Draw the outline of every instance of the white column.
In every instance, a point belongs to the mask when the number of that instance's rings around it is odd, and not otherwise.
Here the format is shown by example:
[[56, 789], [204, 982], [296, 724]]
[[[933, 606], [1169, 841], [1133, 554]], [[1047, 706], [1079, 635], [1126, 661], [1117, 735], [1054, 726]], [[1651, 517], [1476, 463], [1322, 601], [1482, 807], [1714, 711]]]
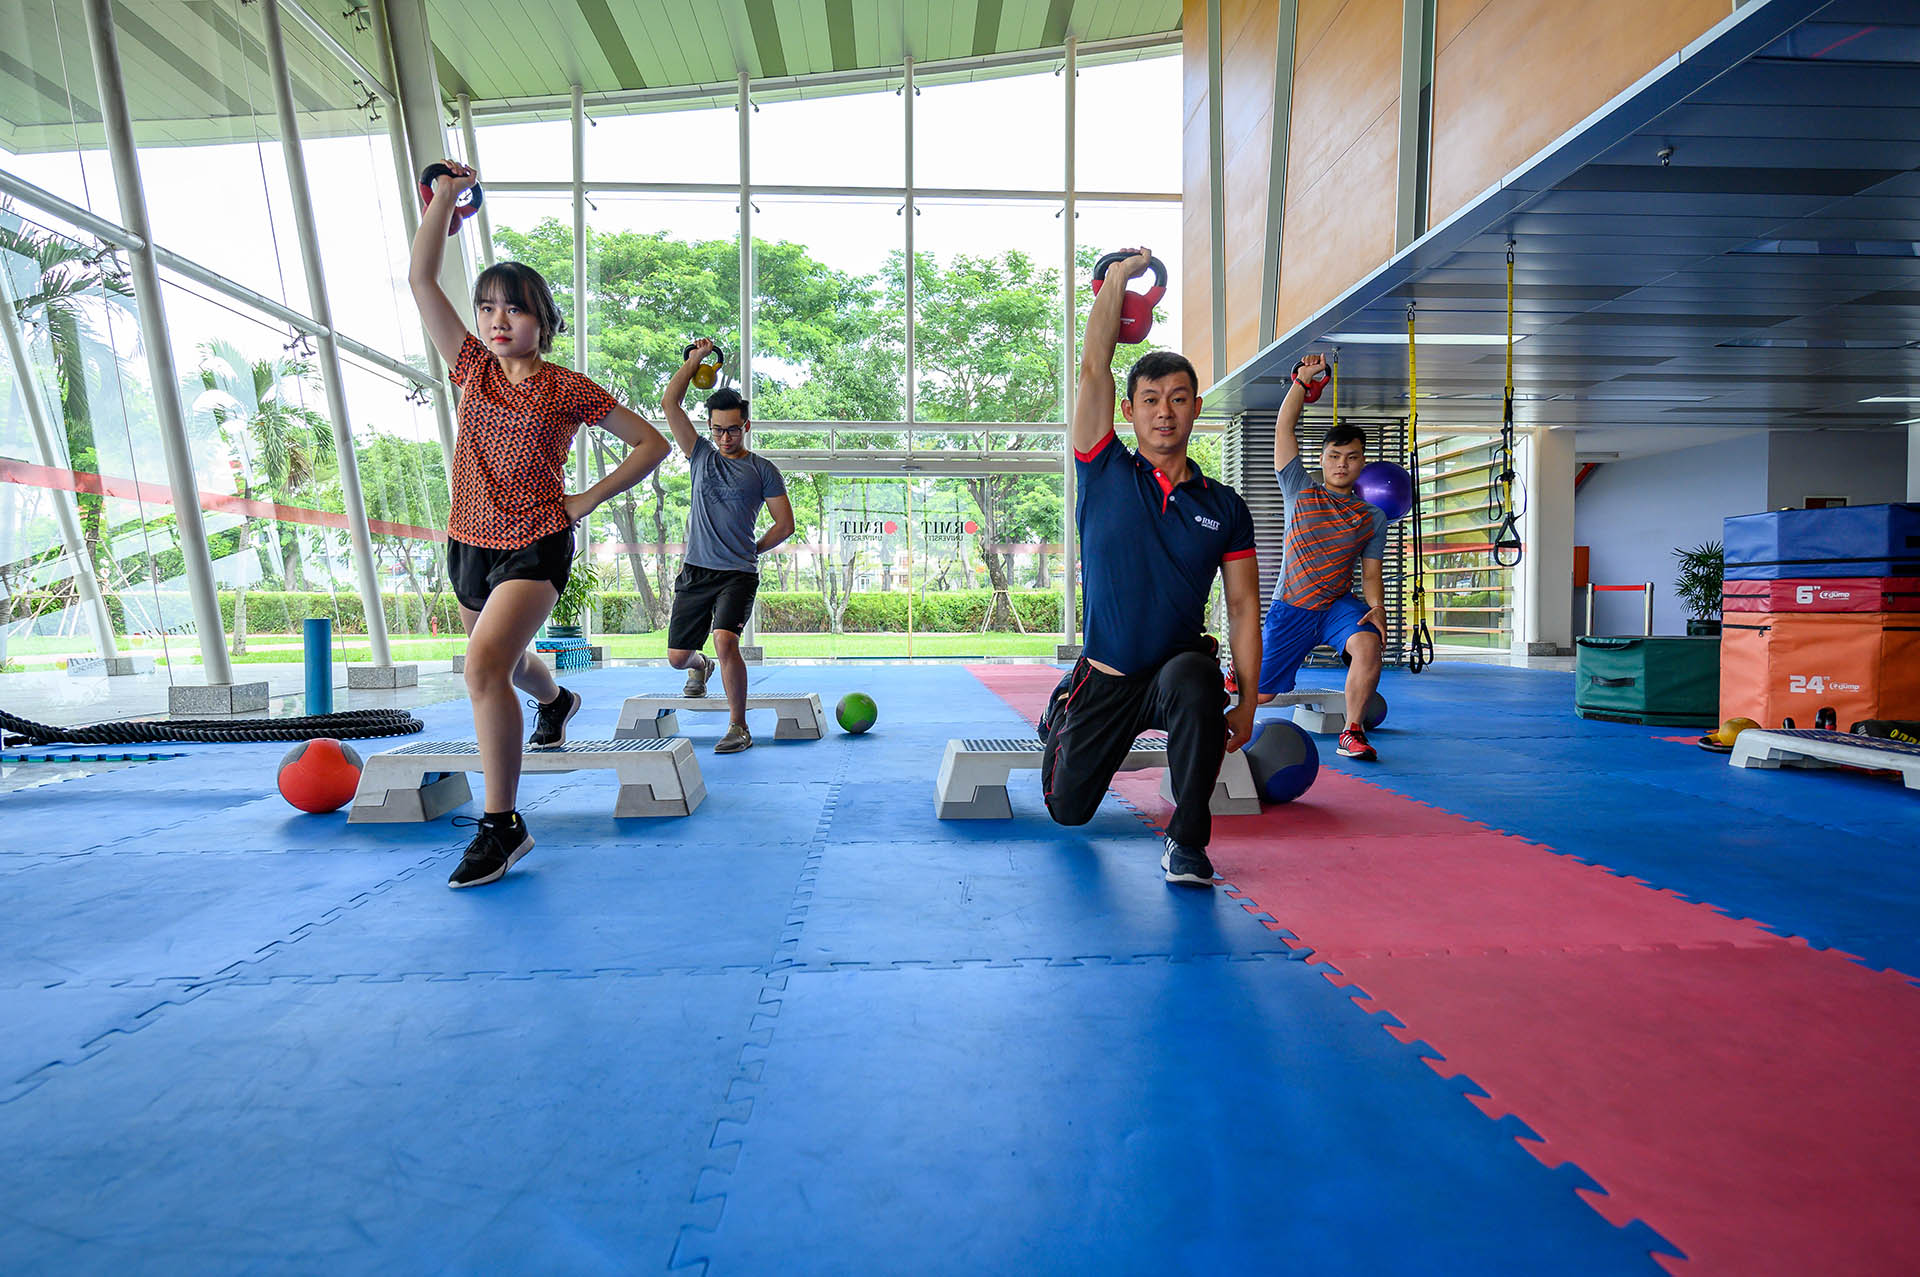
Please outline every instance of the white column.
[[208, 686], [230, 686], [233, 682], [199, 498], [198, 483], [178, 392], [179, 380], [166, 321], [163, 294], [154, 259], [148, 214], [119, 60], [112, 0], [86, 0], [85, 11], [101, 114], [121, 209], [121, 223], [139, 245], [127, 251], [154, 405], [183, 558], [187, 587]]
[[[588, 374], [587, 232], [584, 164], [585, 118], [582, 85], [572, 84], [571, 151], [573, 237], [573, 288], [574, 298], [572, 322], [574, 333], [573, 358], [574, 369], [584, 376]], [[584, 428], [575, 435], [575, 469], [577, 486], [583, 491], [590, 486], [588, 433]], [[592, 537], [589, 518], [580, 525], [575, 557], [590, 562]], [[582, 618], [584, 632], [590, 636], [594, 630], [594, 609], [591, 604]]]
[[752, 319], [754, 260], [752, 234], [752, 213], [750, 167], [750, 114], [753, 109], [748, 71], [742, 70], [738, 76], [739, 243], [739, 349], [736, 353], [737, 376], [743, 396], [751, 400], [753, 393], [751, 377], [753, 348], [752, 335]]
[[375, 668], [392, 666], [382, 597], [379, 592], [368, 519], [361, 488], [328, 292], [322, 264], [284, 45], [278, 0], [266, 0], [262, 7], [263, 26], [291, 205], [309, 295], [310, 313], [321, 328], [316, 340], [317, 360], [331, 419], [343, 506], [349, 523], [351, 549]]
[[1077, 279], [1076, 142], [1077, 87], [1077, 38], [1068, 38], [1063, 72], [1065, 80], [1063, 192], [1064, 250], [1061, 297], [1063, 419], [1065, 427], [1062, 449], [1063, 478], [1062, 559], [1063, 641], [1056, 650], [1057, 659], [1077, 659], [1079, 652], [1077, 625], [1077, 571], [1076, 476], [1072, 442], [1078, 361], [1075, 300]]
[[1906, 497], [1908, 501], [1920, 501], [1920, 422], [1908, 426], [1907, 437], [1907, 466]]
[[[464, 92], [456, 96], [460, 127], [468, 164], [478, 169], [477, 142], [472, 116], [470, 99]], [[491, 237], [490, 215], [484, 201], [476, 212], [474, 220], [479, 230], [479, 239], [483, 263], [490, 268], [496, 263]]]
[[[384, 0], [394, 67], [394, 80], [404, 129], [415, 163], [412, 178], [416, 179], [425, 166], [449, 154], [443, 103], [437, 78], [425, 0]], [[449, 297], [460, 300], [471, 296], [473, 284], [466, 252], [450, 252], [443, 255], [441, 282]]]
[[1575, 447], [1572, 430], [1537, 429], [1525, 435], [1520, 463], [1525, 487], [1525, 510], [1520, 521], [1524, 552], [1521, 564], [1513, 570], [1515, 592], [1513, 650], [1516, 655], [1565, 654], [1572, 646]]
[[[409, 89], [402, 81], [385, 0], [373, 0], [373, 24], [377, 60], [394, 87], [398, 101], [389, 104], [385, 114], [400, 197], [400, 207], [409, 247], [418, 230], [417, 175], [436, 155], [416, 167], [410, 158], [408, 139], [402, 113]], [[454, 411], [447, 370], [423, 324], [422, 338], [446, 480], [451, 487], [456, 443]], [[469, 293], [450, 293], [457, 307], [461, 305]], [[433, 93], [432, 85], [423, 90], [416, 83], [411, 91]], [[443, 266], [443, 287], [447, 275]]]
[[913, 57], [905, 57], [903, 90], [905, 139], [905, 198], [903, 206], [905, 267], [904, 286], [905, 316], [905, 403], [909, 453], [913, 448], [916, 410], [915, 339], [915, 203], [914, 140], [915, 70]]

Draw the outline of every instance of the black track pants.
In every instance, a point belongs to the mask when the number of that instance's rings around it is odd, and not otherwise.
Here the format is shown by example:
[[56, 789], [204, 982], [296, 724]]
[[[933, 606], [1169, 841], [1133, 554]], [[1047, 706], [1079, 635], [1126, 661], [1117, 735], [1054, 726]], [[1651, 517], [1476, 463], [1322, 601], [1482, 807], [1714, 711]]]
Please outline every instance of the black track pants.
[[1149, 729], [1167, 732], [1169, 767], [1176, 808], [1167, 831], [1178, 843], [1204, 849], [1211, 838], [1210, 801], [1225, 753], [1227, 697], [1217, 661], [1197, 652], [1182, 652], [1155, 669], [1131, 676], [1115, 676], [1096, 669], [1084, 658], [1075, 666], [1068, 699], [1054, 714], [1043, 759], [1043, 786], [1049, 815], [1060, 825], [1081, 825], [1090, 820], [1137, 735]]

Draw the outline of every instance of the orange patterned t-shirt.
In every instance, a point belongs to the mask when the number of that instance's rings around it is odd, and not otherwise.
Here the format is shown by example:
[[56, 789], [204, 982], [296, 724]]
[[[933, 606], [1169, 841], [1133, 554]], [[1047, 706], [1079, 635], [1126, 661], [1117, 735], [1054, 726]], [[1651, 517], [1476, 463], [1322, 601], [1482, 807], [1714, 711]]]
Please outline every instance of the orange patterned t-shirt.
[[518, 385], [511, 384], [497, 360], [469, 333], [450, 376], [461, 389], [448, 534], [466, 544], [499, 549], [518, 549], [571, 526], [563, 505], [565, 465], [578, 426], [599, 424], [618, 404], [605, 389], [575, 371], [545, 363], [533, 377]]

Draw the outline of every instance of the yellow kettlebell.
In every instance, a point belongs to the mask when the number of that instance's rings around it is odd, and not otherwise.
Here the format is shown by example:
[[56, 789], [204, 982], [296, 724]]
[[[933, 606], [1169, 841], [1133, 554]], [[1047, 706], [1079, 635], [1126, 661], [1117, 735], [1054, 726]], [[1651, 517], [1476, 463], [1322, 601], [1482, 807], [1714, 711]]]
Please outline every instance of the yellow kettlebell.
[[1726, 720], [1713, 734], [1713, 739], [1721, 745], [1732, 746], [1742, 732], [1760, 727], [1756, 721], [1745, 717], [1736, 717]]
[[[715, 344], [694, 371], [692, 378], [693, 386], [703, 390], [712, 388], [719, 380], [726, 358], [724, 351]], [[694, 347], [691, 343], [683, 350], [683, 360], [692, 355]]]

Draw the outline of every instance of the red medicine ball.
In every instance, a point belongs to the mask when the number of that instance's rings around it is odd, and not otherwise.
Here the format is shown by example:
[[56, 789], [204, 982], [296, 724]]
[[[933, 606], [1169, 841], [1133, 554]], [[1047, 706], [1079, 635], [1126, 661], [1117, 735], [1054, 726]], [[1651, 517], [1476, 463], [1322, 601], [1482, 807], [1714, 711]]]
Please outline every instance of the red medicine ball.
[[320, 738], [296, 744], [281, 760], [277, 777], [278, 789], [290, 804], [305, 811], [318, 814], [336, 811], [353, 799], [362, 770], [362, 760], [352, 748], [333, 738]]

